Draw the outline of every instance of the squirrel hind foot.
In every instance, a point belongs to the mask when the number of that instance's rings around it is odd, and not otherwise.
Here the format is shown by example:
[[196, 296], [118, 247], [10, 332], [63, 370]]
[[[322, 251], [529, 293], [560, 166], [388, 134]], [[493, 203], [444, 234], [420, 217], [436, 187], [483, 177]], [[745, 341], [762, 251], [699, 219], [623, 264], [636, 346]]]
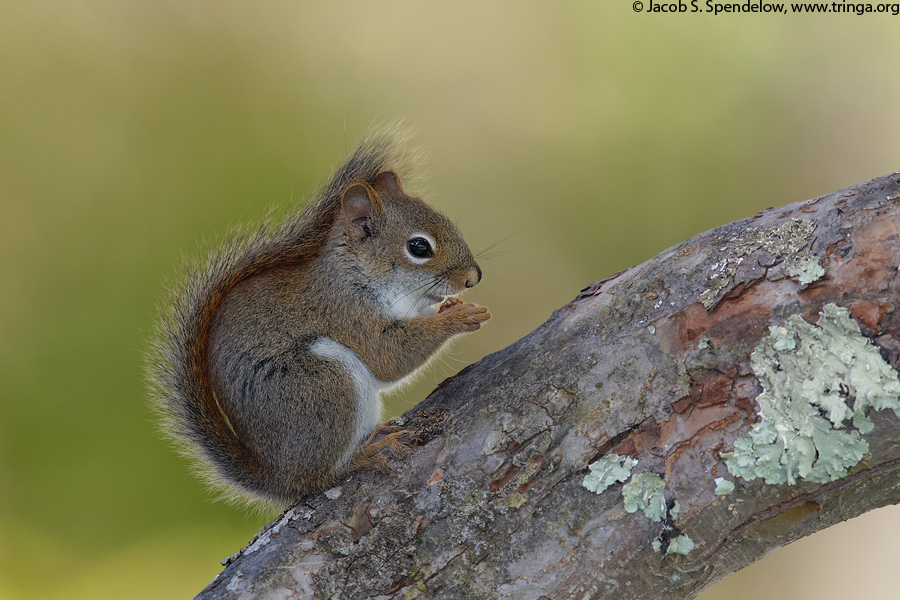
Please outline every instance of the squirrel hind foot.
[[409, 431], [393, 425], [381, 424], [357, 450], [351, 460], [351, 468], [356, 469], [373, 467], [384, 472], [397, 473], [390, 464], [391, 455], [396, 458], [403, 458], [411, 452], [411, 447], [415, 442], [415, 436]]

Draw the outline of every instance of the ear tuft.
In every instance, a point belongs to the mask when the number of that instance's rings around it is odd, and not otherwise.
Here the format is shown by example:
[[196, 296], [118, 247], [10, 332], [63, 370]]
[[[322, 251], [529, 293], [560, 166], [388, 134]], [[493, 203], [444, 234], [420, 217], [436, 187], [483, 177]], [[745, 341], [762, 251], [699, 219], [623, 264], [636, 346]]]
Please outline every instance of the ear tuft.
[[342, 210], [349, 233], [357, 240], [363, 240], [371, 236], [370, 221], [373, 217], [379, 216], [385, 210], [375, 190], [362, 183], [355, 183], [348, 187], [344, 192], [341, 199], [342, 203]]
[[372, 186], [376, 191], [389, 194], [388, 195], [404, 194], [404, 191], [397, 173], [391, 170], [380, 172], [372, 182]]

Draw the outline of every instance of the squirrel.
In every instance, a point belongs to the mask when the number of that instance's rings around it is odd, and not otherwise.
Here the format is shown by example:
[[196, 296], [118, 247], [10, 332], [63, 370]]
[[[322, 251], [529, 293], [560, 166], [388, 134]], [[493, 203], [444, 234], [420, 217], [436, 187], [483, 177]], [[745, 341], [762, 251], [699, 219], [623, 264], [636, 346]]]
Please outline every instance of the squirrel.
[[369, 133], [309, 205], [277, 226], [263, 225], [257, 233], [231, 242], [189, 273], [184, 287], [173, 294], [172, 308], [162, 317], [151, 360], [150, 373], [155, 403], [163, 416], [163, 429], [197, 460], [208, 481], [234, 499], [283, 506], [313, 492], [328, 489], [355, 469], [374, 466], [389, 470], [386, 451], [402, 454], [411, 442], [406, 430], [381, 423], [382, 393], [408, 379], [456, 335], [479, 329], [491, 316], [486, 307], [460, 301], [455, 295], [478, 284], [483, 276], [474, 256], [452, 221], [403, 189], [395, 164], [404, 141], [393, 131]]

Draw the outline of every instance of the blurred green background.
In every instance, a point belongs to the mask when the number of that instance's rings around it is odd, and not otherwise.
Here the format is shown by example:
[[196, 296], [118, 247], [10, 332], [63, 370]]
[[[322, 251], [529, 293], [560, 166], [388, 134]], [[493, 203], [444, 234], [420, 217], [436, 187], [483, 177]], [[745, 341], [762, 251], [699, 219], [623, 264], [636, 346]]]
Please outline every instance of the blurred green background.
[[[887, 15], [636, 15], [628, 1], [285, 2], [186, 1], [120, 2], [89, 0], [58, 2], [3, 0], [0, 4], [0, 495], [0, 599], [188, 598], [220, 571], [217, 561], [240, 548], [267, 519], [215, 503], [158, 434], [146, 401], [143, 360], [156, 310], [182, 259], [233, 226], [302, 200], [320, 183], [373, 121], [399, 119], [419, 128], [415, 143], [429, 149], [428, 177], [415, 188], [458, 221], [475, 251], [503, 240], [470, 298], [490, 306], [495, 317], [483, 331], [464, 340], [414, 388], [390, 405], [395, 414], [411, 406], [448, 374], [528, 333], [591, 281], [635, 264], [692, 235], [774, 205], [803, 200], [900, 169], [900, 18]], [[898, 509], [882, 509], [776, 552], [706, 592], [702, 599], [887, 597], [896, 591], [890, 566], [900, 525]]]

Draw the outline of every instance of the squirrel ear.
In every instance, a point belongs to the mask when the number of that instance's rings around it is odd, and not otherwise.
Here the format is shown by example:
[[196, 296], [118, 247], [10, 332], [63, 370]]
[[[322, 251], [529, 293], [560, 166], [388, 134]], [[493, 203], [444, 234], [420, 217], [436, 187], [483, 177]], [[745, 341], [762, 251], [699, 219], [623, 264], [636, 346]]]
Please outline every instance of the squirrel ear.
[[370, 219], [383, 213], [384, 208], [376, 192], [366, 184], [356, 183], [346, 189], [341, 197], [343, 214], [349, 231], [357, 240], [362, 240], [372, 236], [369, 224]]
[[398, 176], [394, 171], [389, 170], [379, 173], [372, 182], [372, 186], [376, 191], [385, 192], [389, 194], [405, 194]]

